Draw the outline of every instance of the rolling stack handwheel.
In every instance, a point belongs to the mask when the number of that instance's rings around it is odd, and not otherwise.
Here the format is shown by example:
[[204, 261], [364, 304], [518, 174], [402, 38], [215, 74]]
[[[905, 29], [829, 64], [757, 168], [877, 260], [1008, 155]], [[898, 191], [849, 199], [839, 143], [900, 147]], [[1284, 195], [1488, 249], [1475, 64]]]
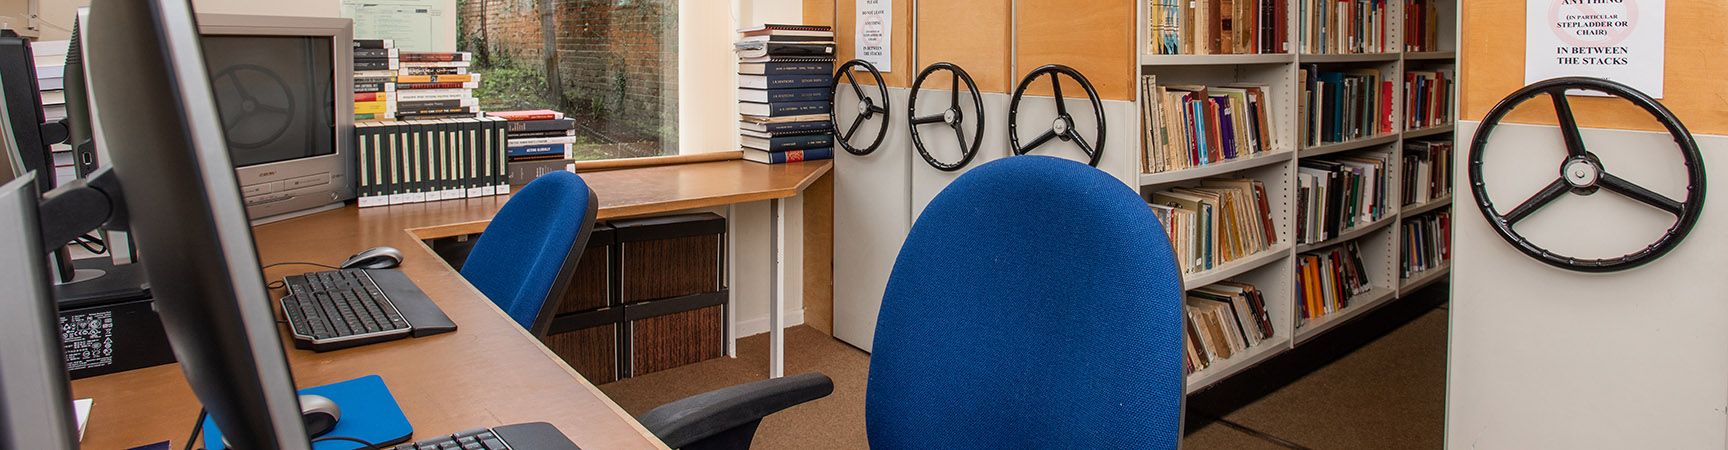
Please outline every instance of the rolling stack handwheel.
[[[889, 112], [890, 107], [888, 90], [880, 73], [874, 65], [864, 60], [856, 59], [845, 62], [839, 67], [831, 84], [830, 111], [830, 120], [835, 142], [847, 152], [860, 156], [867, 155], [875, 151], [885, 138], [890, 117]], [[846, 128], [842, 129], [839, 124], [839, 117], [836, 105], [840, 92], [840, 83], [843, 77], [851, 85], [851, 89], [858, 97], [857, 115]], [[878, 116], [882, 119], [875, 134], [869, 145], [861, 148], [852, 146], [850, 142], [864, 123]], [[866, 90], [859, 85], [852, 73], [853, 67], [863, 67], [868, 71], [875, 81], [880, 100], [876, 100], [866, 95]]]
[[[1705, 169], [1697, 144], [1685, 126], [1667, 109], [1650, 97], [1626, 85], [1603, 79], [1583, 77], [1566, 77], [1541, 81], [1518, 90], [1497, 104], [1482, 121], [1471, 142], [1467, 169], [1474, 200], [1490, 226], [1505, 240], [1526, 255], [1555, 267], [1582, 272], [1609, 272], [1630, 269], [1659, 258], [1677, 246], [1695, 225], [1703, 208], [1705, 191]], [[1566, 90], [1587, 90], [1605, 93], [1627, 100], [1654, 116], [1670, 134], [1682, 154], [1687, 171], [1686, 198], [1679, 202], [1609, 173], [1596, 155], [1587, 150], [1578, 125], [1565, 94]], [[1600, 190], [1607, 190], [1674, 215], [1675, 224], [1653, 243], [1640, 250], [1618, 257], [1599, 259], [1578, 258], [1559, 254], [1544, 248], [1517, 233], [1513, 226], [1568, 192], [1577, 195], [1592, 195]], [[1505, 214], [1496, 211], [1484, 188], [1482, 172], [1483, 157], [1491, 134], [1509, 112], [1526, 101], [1541, 95], [1549, 96], [1554, 105], [1567, 154], [1559, 166], [1559, 177]]]
[[[944, 171], [956, 171], [966, 166], [976, 155], [984, 130], [984, 114], [981, 96], [975, 84], [968, 74], [958, 66], [950, 63], [940, 62], [925, 68], [916, 78], [912, 86], [909, 98], [909, 127], [914, 145], [920, 154], [931, 166]], [[950, 105], [942, 112], [921, 117], [917, 111], [917, 99], [922, 85], [927, 77], [938, 70], [945, 70], [952, 74], [953, 84], [950, 90]], [[939, 161], [931, 155], [922, 141], [919, 129], [920, 125], [943, 123], [953, 131], [963, 153], [962, 159], [952, 164]], [[978, 123], [969, 146], [963, 128], [967, 116], [961, 107], [960, 86], [962, 81], [970, 92], [973, 102], [973, 115]]]
[[[1023, 155], [1054, 139], [1075, 143], [1089, 158], [1089, 164], [1095, 168], [1099, 163], [1104, 149], [1106, 134], [1106, 120], [1100, 98], [1091, 84], [1080, 72], [1066, 66], [1053, 64], [1039, 67], [1024, 77], [1013, 93], [1009, 108], [1008, 131], [1011, 145], [1016, 155]], [[1021, 146], [1017, 130], [1018, 106], [1028, 87], [1045, 73], [1049, 75], [1056, 107], [1057, 116], [1053, 121], [1050, 129], [1032, 139], [1025, 146]], [[1097, 124], [1097, 131], [1092, 141], [1088, 141], [1079, 131], [1067, 109], [1061, 87], [1061, 74], [1071, 78], [1084, 88], [1092, 106]]]

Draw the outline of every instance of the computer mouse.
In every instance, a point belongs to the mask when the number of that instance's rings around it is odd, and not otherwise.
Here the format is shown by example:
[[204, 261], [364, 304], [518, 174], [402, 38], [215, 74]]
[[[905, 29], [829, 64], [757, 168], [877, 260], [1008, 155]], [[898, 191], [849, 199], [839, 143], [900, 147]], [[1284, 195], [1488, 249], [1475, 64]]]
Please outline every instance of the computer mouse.
[[386, 269], [398, 266], [404, 257], [398, 249], [386, 246], [381, 246], [367, 249], [352, 256], [339, 265], [343, 269]]
[[307, 433], [311, 437], [317, 437], [327, 433], [334, 428], [341, 415], [340, 410], [335, 402], [324, 396], [307, 394], [301, 394], [299, 400], [303, 419]]

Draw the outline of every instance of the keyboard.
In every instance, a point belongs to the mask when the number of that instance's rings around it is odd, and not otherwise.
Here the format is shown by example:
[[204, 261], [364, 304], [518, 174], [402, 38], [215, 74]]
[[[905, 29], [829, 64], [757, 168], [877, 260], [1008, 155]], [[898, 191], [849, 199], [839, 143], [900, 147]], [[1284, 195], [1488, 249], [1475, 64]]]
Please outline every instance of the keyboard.
[[366, 271], [359, 269], [346, 269], [308, 273], [284, 277], [289, 295], [279, 300], [292, 331], [296, 348], [325, 351], [408, 337], [411, 330], [410, 324], [390, 299]]
[[387, 448], [391, 450], [581, 450], [555, 427], [543, 422], [530, 423], [509, 425], [492, 428], [480, 428], [449, 435], [439, 436]]

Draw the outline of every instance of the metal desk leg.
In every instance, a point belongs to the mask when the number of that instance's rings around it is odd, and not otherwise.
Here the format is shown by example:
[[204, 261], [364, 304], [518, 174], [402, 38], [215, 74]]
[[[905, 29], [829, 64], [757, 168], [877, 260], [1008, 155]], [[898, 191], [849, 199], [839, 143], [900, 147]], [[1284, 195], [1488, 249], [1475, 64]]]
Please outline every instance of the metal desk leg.
[[771, 199], [770, 206], [773, 215], [770, 226], [771, 253], [770, 258], [770, 292], [769, 296], [770, 352], [770, 378], [777, 378], [783, 376], [784, 358], [784, 309], [785, 277], [783, 260], [784, 252], [784, 226], [785, 219], [784, 202], [780, 199]]
[[725, 354], [733, 359], [737, 357], [736, 343], [738, 338], [736, 327], [736, 298], [739, 287], [736, 282], [736, 240], [738, 239], [737, 226], [738, 217], [735, 213], [735, 205], [730, 203], [726, 206], [727, 226], [727, 240], [725, 256], [726, 260], [725, 271], [725, 282], [727, 289], [727, 301], [724, 313]]

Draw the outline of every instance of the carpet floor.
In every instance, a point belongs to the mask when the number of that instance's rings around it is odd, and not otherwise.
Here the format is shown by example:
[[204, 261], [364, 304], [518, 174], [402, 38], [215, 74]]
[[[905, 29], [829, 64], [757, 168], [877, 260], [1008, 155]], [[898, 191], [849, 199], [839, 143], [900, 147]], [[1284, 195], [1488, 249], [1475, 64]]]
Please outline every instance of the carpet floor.
[[[1189, 397], [1184, 449], [1410, 449], [1442, 447], [1447, 323], [1445, 284], [1438, 284], [1366, 315], [1284, 354]], [[835, 381], [834, 394], [768, 417], [758, 429], [754, 450], [805, 449], [867, 449], [864, 410], [869, 354], [808, 327], [788, 328], [786, 339], [786, 373], [823, 372]], [[639, 415], [657, 406], [705, 391], [767, 378], [767, 334], [739, 339], [738, 358], [721, 358], [598, 386], [630, 414]]]

